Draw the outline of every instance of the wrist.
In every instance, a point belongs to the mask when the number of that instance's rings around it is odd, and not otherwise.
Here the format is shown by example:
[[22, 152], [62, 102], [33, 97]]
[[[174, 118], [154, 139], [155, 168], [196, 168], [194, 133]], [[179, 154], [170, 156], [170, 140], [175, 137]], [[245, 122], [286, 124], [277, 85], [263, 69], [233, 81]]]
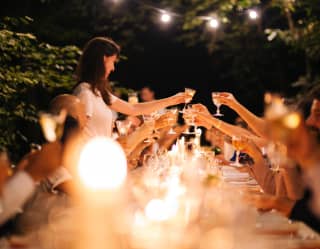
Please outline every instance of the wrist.
[[232, 102], [230, 102], [229, 107], [231, 107], [231, 109], [238, 111], [241, 106], [241, 105], [236, 99]]
[[220, 130], [222, 123], [223, 122], [219, 119], [214, 119], [213, 125], [211, 125]]

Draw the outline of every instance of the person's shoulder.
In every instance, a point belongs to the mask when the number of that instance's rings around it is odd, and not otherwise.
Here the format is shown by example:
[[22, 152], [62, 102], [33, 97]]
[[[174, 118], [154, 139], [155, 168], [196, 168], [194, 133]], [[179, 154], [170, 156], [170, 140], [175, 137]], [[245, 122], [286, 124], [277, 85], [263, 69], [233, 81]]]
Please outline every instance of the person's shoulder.
[[81, 82], [83, 83], [79, 83], [75, 88], [73, 91], [74, 94], [77, 95], [83, 92], [92, 92], [91, 88], [89, 83], [85, 82]]

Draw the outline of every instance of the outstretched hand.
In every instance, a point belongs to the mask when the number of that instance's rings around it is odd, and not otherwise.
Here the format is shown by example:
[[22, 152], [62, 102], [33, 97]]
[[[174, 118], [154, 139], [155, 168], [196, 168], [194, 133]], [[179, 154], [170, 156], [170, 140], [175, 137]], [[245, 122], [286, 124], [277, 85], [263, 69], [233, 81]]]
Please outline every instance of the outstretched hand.
[[228, 106], [232, 108], [237, 102], [237, 101], [232, 93], [226, 92], [219, 92], [221, 93], [217, 94], [215, 98], [222, 104]]
[[187, 99], [191, 97], [186, 93], [184, 92], [180, 92], [176, 94], [171, 97], [171, 105], [176, 105], [181, 104], [186, 102], [186, 98]]
[[207, 108], [207, 107], [202, 104], [194, 104], [193, 103], [192, 108], [195, 112], [201, 113], [199, 114], [211, 116], [211, 114]]

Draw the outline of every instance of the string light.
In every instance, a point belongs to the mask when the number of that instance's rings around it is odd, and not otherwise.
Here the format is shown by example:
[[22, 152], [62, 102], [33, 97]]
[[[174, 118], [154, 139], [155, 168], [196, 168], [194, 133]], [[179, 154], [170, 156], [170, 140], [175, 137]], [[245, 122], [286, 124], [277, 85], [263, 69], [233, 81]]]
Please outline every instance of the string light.
[[253, 20], [256, 20], [259, 16], [257, 11], [256, 10], [252, 10], [252, 9], [248, 11], [249, 18]]
[[161, 22], [165, 23], [169, 23], [170, 22], [172, 18], [171, 15], [165, 12], [162, 13], [160, 18]]
[[219, 27], [219, 21], [215, 18], [213, 18], [209, 20], [209, 27], [215, 29]]
[[[179, 13], [172, 12], [165, 11], [167, 10], [160, 9], [144, 2], [145, 1], [137, 0], [131, 0], [133, 1], [137, 4], [144, 6], [144, 7], [160, 13], [159, 18], [161, 23], [167, 24], [171, 22], [172, 22], [173, 18], [176, 17], [183, 17], [183, 15]], [[215, 29], [219, 28], [220, 24], [220, 20], [218, 18], [210, 16], [196, 16], [193, 18], [201, 19], [206, 21], [209, 28], [211, 29]], [[255, 9], [249, 9], [246, 11], [249, 19], [254, 20], [258, 19], [259, 17], [259, 12]], [[122, 0], [110, 0], [116, 3], [117, 3]], [[226, 22], [228, 21], [222, 20], [222, 22]]]

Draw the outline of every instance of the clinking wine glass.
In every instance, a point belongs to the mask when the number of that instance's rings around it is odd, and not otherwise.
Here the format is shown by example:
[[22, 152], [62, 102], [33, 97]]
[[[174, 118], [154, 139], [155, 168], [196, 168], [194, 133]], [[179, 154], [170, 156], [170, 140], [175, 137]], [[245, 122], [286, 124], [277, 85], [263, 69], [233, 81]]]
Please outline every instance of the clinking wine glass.
[[116, 122], [116, 126], [120, 137], [121, 136], [126, 136], [130, 128], [132, 123], [130, 122], [132, 121], [126, 120], [117, 120]]
[[219, 96], [219, 92], [212, 92], [212, 100], [215, 106], [217, 107], [216, 112], [214, 115], [215, 116], [223, 116], [225, 115], [221, 114], [220, 109], [221, 104], [219, 100], [216, 98]]
[[188, 130], [183, 133], [186, 134], [195, 134], [196, 130], [197, 126], [196, 128], [195, 120], [196, 114], [194, 109], [193, 109], [191, 104], [190, 104], [188, 105], [187, 105], [184, 111], [184, 117], [185, 123], [189, 126], [194, 126], [194, 133], [193, 131], [192, 133], [188, 127]]
[[194, 94], [195, 95], [196, 92], [197, 91], [191, 88], [185, 88], [185, 92], [187, 95], [187, 97], [185, 99], [185, 104], [182, 112], [184, 112], [185, 109], [187, 104], [191, 102], [193, 98]]
[[[146, 115], [142, 115], [144, 123], [147, 125], [152, 127], [153, 129], [153, 133], [155, 132], [154, 127], [155, 129], [155, 118], [153, 114], [150, 114]], [[152, 141], [152, 139], [148, 138], [143, 141], [146, 143], [151, 143]]]
[[[174, 115], [174, 119], [173, 117], [169, 118], [168, 122], [169, 121], [170, 122], [176, 120], [177, 120], [178, 116], [178, 109], [176, 108], [173, 108], [169, 109], [169, 111], [170, 112]], [[172, 135], [176, 134], [176, 133], [171, 125], [170, 131], [169, 129], [168, 134], [172, 134]]]

